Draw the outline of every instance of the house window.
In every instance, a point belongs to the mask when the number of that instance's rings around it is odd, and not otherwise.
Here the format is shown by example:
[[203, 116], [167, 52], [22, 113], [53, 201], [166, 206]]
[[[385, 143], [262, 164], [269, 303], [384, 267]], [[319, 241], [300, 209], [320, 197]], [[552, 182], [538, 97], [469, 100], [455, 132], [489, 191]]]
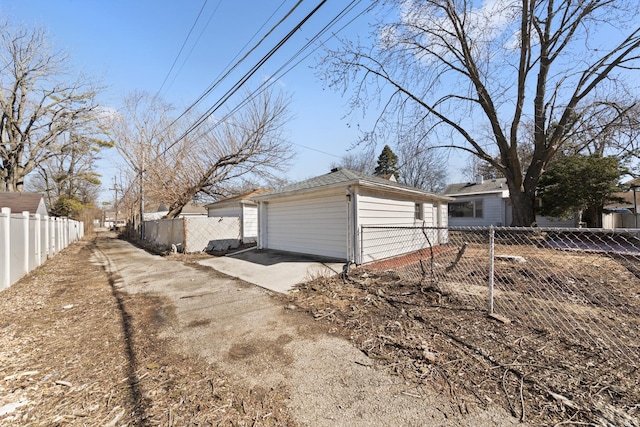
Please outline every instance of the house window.
[[414, 218], [417, 220], [423, 220], [424, 218], [423, 209], [423, 205], [420, 203], [416, 203], [414, 207]]
[[483, 202], [480, 198], [480, 200], [469, 201], [449, 203], [448, 205], [449, 213], [449, 217], [472, 218], [483, 218]]

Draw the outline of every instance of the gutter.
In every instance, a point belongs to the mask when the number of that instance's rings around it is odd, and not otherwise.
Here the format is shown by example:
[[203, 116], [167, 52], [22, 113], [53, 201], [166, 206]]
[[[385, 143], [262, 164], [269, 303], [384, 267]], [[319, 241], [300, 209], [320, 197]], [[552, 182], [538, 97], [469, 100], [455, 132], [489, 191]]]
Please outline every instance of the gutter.
[[420, 190], [376, 183], [364, 180], [357, 179], [357, 180], [339, 182], [339, 183], [294, 190], [278, 193], [267, 194], [254, 197], [253, 200], [260, 201], [267, 201], [273, 199], [299, 195], [303, 195], [315, 192], [337, 188], [356, 186], [367, 188], [378, 189], [398, 194], [418, 196], [426, 200], [432, 200], [446, 202], [455, 201], [453, 197], [438, 195]]

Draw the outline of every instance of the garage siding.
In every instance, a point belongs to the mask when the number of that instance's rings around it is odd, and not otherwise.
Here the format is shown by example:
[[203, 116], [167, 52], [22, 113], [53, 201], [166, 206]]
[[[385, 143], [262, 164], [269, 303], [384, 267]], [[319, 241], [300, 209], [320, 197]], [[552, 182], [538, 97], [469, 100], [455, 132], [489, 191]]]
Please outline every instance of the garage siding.
[[[438, 231], [431, 229], [426, 231], [430, 240], [425, 239], [421, 226], [432, 227], [437, 226], [437, 208], [434, 208], [434, 202], [426, 202], [416, 201], [409, 198], [404, 198], [374, 193], [360, 194], [358, 201], [359, 225], [363, 227], [361, 236], [359, 262], [365, 263], [397, 256], [429, 247], [429, 242], [433, 245], [438, 244]], [[422, 205], [424, 221], [415, 219], [415, 206], [417, 202]]]
[[345, 194], [341, 192], [340, 194], [320, 196], [309, 198], [286, 199], [268, 202], [267, 207], [266, 234], [266, 247], [272, 249], [316, 255], [347, 260], [347, 254], [348, 212]]
[[258, 219], [257, 206], [243, 204], [242, 226], [243, 234], [242, 238], [244, 243], [255, 242], [257, 238], [258, 228]]

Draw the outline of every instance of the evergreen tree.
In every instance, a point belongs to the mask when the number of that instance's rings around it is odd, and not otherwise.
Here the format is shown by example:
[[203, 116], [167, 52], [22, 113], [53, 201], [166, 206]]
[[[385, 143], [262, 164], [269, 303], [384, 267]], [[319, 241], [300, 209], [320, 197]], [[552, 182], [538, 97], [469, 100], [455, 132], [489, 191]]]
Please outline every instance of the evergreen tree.
[[379, 176], [383, 176], [394, 175], [397, 180], [399, 178], [398, 165], [397, 167], [398, 160], [397, 156], [391, 149], [388, 145], [385, 145], [377, 161], [377, 165], [374, 172], [374, 175]]
[[560, 158], [551, 163], [549, 167], [539, 182], [538, 192], [541, 202], [540, 214], [551, 217], [570, 218], [578, 211], [589, 227], [600, 227], [602, 210], [606, 203], [619, 200], [613, 195], [620, 190], [618, 183], [620, 178], [625, 172], [618, 159], [614, 157], [575, 155]]

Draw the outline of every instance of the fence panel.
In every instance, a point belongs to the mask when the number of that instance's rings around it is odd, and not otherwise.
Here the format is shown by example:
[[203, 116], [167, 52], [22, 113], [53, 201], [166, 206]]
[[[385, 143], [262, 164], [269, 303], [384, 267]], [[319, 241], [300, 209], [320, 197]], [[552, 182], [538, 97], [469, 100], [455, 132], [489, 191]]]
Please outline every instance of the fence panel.
[[[462, 228], [452, 227], [447, 229], [447, 239], [429, 248], [425, 237], [425, 247], [406, 254], [370, 263], [365, 267], [376, 270], [394, 270], [402, 280], [433, 288], [444, 295], [455, 305], [491, 312], [511, 321], [525, 325], [537, 334], [549, 334], [572, 346], [586, 346], [617, 358], [623, 358], [635, 364], [640, 363], [640, 300], [637, 293], [640, 288], [640, 229], [617, 230], [536, 228]], [[375, 232], [378, 241], [389, 242], [391, 255], [407, 241], [407, 230], [376, 227], [376, 230], [363, 230], [363, 236]], [[426, 235], [432, 236], [442, 230], [426, 229]], [[412, 240], [408, 248], [418, 247]]]
[[241, 239], [241, 226], [239, 217], [185, 217], [185, 252], [218, 251], [238, 247]]
[[220, 251], [239, 246], [241, 239], [241, 226], [239, 217], [210, 217], [199, 216], [174, 219], [165, 219], [153, 221], [145, 221], [145, 241], [166, 250], [174, 245], [182, 251], [189, 253], [208, 251]]
[[28, 249], [28, 240], [24, 237], [28, 235], [28, 223], [26, 224], [21, 214], [12, 214], [10, 224], [10, 235], [9, 237], [11, 250], [9, 270], [10, 268], [10, 283], [13, 284], [28, 272], [28, 268], [25, 265], [25, 253]]
[[2, 208], [0, 211], [0, 290], [11, 285], [10, 270], [10, 255], [11, 251], [10, 240], [10, 219], [11, 215], [10, 210], [6, 208]]
[[151, 243], [156, 246], [165, 249], [169, 249], [174, 245], [177, 247], [183, 247], [184, 243], [184, 222], [182, 218], [178, 218], [174, 219], [164, 219], [144, 222], [144, 240]]
[[3, 207], [0, 213], [0, 290], [10, 286], [31, 271], [40, 265], [50, 256], [84, 236], [84, 230], [83, 223], [65, 218], [42, 218], [38, 215], [29, 215], [27, 211], [20, 214], [12, 214], [10, 209]]

